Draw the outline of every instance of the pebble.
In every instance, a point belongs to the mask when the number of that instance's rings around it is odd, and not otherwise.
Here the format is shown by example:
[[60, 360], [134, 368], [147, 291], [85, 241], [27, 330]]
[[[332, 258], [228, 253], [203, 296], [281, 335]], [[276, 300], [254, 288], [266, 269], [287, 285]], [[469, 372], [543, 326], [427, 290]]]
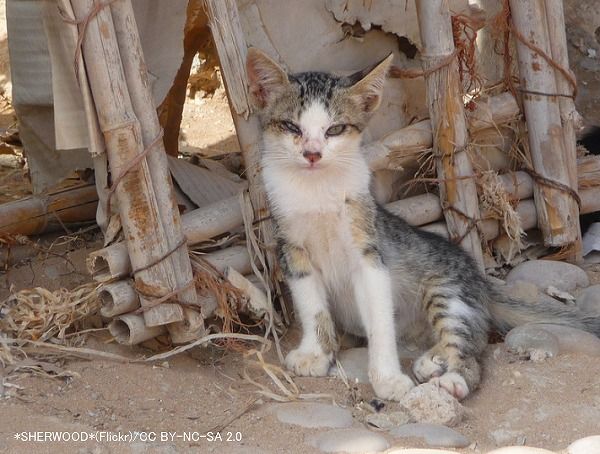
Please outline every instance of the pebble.
[[462, 419], [465, 413], [465, 409], [456, 399], [443, 389], [431, 383], [425, 383], [412, 388], [400, 401], [400, 405], [407, 410], [413, 420], [420, 423], [424, 423], [439, 424], [452, 427], [458, 424]]
[[504, 445], [517, 444], [518, 440], [523, 436], [523, 432], [501, 428], [489, 432], [490, 437], [496, 445]]
[[573, 290], [578, 287], [587, 287], [589, 284], [589, 279], [584, 270], [572, 264], [564, 262], [545, 260], [530, 260], [522, 263], [518, 265], [509, 272], [506, 278], [507, 284], [511, 284], [517, 281], [525, 281], [535, 284], [540, 290], [544, 290], [550, 286], [554, 286], [560, 290], [568, 292]]
[[600, 284], [589, 287], [583, 290], [579, 295], [576, 300], [576, 304], [579, 309], [584, 312], [591, 314], [600, 316]]
[[345, 409], [331, 405], [316, 403], [305, 403], [295, 402], [278, 405], [276, 408], [276, 415], [279, 421], [286, 423], [293, 424], [308, 428], [343, 428], [352, 426], [353, 420], [351, 412]]
[[456, 454], [456, 451], [440, 450], [436, 449], [418, 448], [407, 448], [403, 449], [394, 449], [391, 454]]
[[396, 411], [394, 412], [386, 413], [382, 412], [369, 414], [365, 419], [368, 424], [374, 427], [385, 430], [390, 429], [397, 426], [401, 426], [410, 422], [410, 416], [406, 412], [400, 411]]
[[488, 454], [554, 454], [553, 452], [545, 449], [532, 447], [522, 446], [514, 446], [510, 447], [506, 447], [494, 450], [487, 453]]
[[584, 438], [578, 440], [574, 442], [567, 447], [567, 454], [596, 454], [600, 453], [600, 436], [591, 436]]
[[521, 354], [529, 353], [533, 358], [540, 359], [546, 357], [553, 357], [558, 355], [559, 351], [559, 341], [553, 334], [537, 325], [522, 325], [511, 330], [505, 337], [505, 342], [508, 348], [512, 351]]
[[383, 436], [365, 429], [346, 429], [344, 430], [330, 431], [319, 435], [312, 439], [311, 444], [323, 452], [330, 453], [339, 453], [337, 452], [352, 453], [379, 452], [388, 449], [389, 444]]
[[557, 354], [578, 353], [594, 356], [600, 356], [600, 339], [594, 335], [585, 331], [570, 327], [561, 325], [549, 324], [527, 324], [515, 328], [508, 333], [505, 339], [506, 345], [513, 351], [520, 353], [530, 353], [534, 352], [546, 354], [546, 356], [556, 356]]
[[470, 445], [470, 441], [461, 434], [454, 430], [442, 425], [421, 423], [414, 424], [406, 424], [391, 430], [390, 433], [395, 437], [399, 437], [403, 438], [408, 437], [420, 438], [424, 440], [427, 445], [434, 447], [450, 447], [461, 448]]
[[[363, 383], [369, 383], [368, 370], [368, 352], [367, 348], [350, 348], [352, 349], [342, 350], [338, 355], [338, 360], [342, 366], [345, 373], [350, 383], [358, 382]], [[340, 371], [338, 371], [336, 375], [340, 376]]]

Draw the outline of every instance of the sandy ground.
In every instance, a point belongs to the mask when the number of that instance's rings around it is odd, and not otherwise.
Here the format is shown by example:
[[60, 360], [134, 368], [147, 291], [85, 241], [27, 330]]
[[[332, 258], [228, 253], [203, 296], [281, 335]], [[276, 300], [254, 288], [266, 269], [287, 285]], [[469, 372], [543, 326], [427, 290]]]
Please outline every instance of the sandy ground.
[[[274, 402], [256, 394], [257, 387], [244, 380], [242, 374], [247, 367], [250, 377], [276, 391], [274, 385], [260, 369], [252, 368], [241, 354], [211, 348], [197, 348], [158, 364], [136, 364], [111, 361], [53, 358], [54, 364], [68, 373], [66, 378], [50, 378], [24, 373], [9, 381], [13, 386], [0, 387], [0, 452], [52, 452], [99, 453], [120, 452], [277, 453], [316, 452], [309, 442], [318, 429], [305, 429], [281, 423], [273, 415]], [[503, 344], [489, 345], [484, 357], [484, 377], [480, 388], [463, 403], [469, 411], [466, 419], [455, 428], [474, 443], [459, 453], [484, 452], [499, 445], [524, 444], [560, 451], [575, 439], [600, 433], [600, 360], [582, 355], [564, 355], [535, 364], [507, 352]], [[100, 247], [102, 241], [96, 231], [75, 239], [49, 235], [38, 238], [43, 251], [22, 265], [0, 271], [0, 301], [12, 291], [39, 286], [52, 289], [60, 287], [72, 288], [91, 279], [85, 272], [84, 261], [89, 252]], [[219, 89], [212, 98], [190, 100], [186, 103], [181, 145], [186, 152], [212, 155], [239, 150], [224, 92]], [[337, 406], [352, 408], [357, 399], [369, 402], [374, 396], [368, 384], [349, 389], [341, 380], [333, 378], [296, 378], [300, 392], [331, 394]], [[138, 441], [127, 443], [88, 440], [84, 443], [26, 442], [15, 439], [16, 432], [60, 431], [83, 434], [111, 433], [125, 435], [132, 431], [140, 432]], [[167, 348], [154, 343], [149, 347], [127, 348], [114, 344], [103, 331], [89, 335], [86, 347], [119, 354], [133, 359]], [[0, 169], [1, 202], [20, 197], [29, 190], [22, 170]], [[9, 105], [3, 104], [0, 110], [0, 129], [8, 129], [14, 120]], [[288, 350], [298, 337], [297, 329], [291, 329], [283, 340], [283, 349]], [[193, 441], [174, 440], [160, 441], [167, 432], [176, 432], [177, 436], [189, 435]], [[419, 440], [399, 443], [387, 438], [394, 447], [421, 447]], [[589, 268], [592, 283], [600, 283], [600, 268]], [[267, 359], [275, 364], [278, 359], [270, 352]], [[6, 47], [0, 35], [0, 53]], [[198, 437], [212, 432], [214, 439]], [[384, 411], [393, 410], [394, 404], [388, 404]], [[0, 384], [4, 370], [0, 363]], [[357, 419], [354, 427], [362, 427]]]

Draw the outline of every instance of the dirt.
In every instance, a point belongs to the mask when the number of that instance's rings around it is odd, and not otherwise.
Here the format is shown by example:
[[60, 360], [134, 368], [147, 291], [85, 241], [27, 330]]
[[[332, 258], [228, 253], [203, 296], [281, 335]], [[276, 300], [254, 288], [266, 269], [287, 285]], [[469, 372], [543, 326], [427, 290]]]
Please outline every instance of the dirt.
[[[23, 373], [0, 388], [0, 431], [0, 452], [59, 452], [94, 453], [123, 452], [274, 453], [317, 452], [308, 441], [320, 429], [305, 429], [278, 422], [273, 412], [274, 401], [255, 392], [259, 389], [242, 377], [246, 368], [250, 376], [273, 391], [278, 390], [261, 369], [252, 368], [242, 354], [224, 351], [215, 347], [198, 348], [156, 364], [129, 363], [96, 359], [55, 359], [55, 364], [67, 372], [68, 378], [52, 378]], [[484, 375], [480, 388], [464, 402], [468, 412], [467, 418], [455, 428], [474, 443], [459, 453], [485, 452], [499, 445], [523, 444], [561, 451], [574, 440], [599, 433], [600, 408], [600, 360], [582, 355], [564, 355], [536, 363], [524, 360], [506, 351], [503, 344], [489, 345], [484, 356]], [[89, 281], [84, 264], [87, 253], [101, 247], [101, 235], [93, 231], [77, 238], [56, 234], [43, 235], [28, 262], [0, 272], [0, 301], [12, 291], [39, 286], [52, 290], [62, 287], [71, 288]], [[216, 155], [239, 150], [226, 98], [222, 87], [211, 97], [190, 99], [186, 102], [182, 127], [182, 151], [189, 154]], [[368, 384], [351, 389], [337, 378], [295, 378], [300, 392], [330, 394], [337, 405], [352, 408], [357, 398], [369, 402], [374, 396]], [[153, 342], [150, 346], [130, 348], [114, 344], [104, 330], [88, 335], [85, 347], [136, 359], [166, 348]], [[29, 192], [26, 174], [22, 169], [0, 169], [1, 202], [19, 198]], [[105, 440], [63, 443], [47, 441], [33, 442], [16, 440], [15, 433], [60, 432], [76, 436], [96, 434]], [[0, 100], [0, 128], [5, 131], [15, 122], [9, 101]], [[107, 434], [127, 436], [136, 431], [136, 442], [107, 442]], [[288, 350], [298, 338], [298, 331], [293, 327], [283, 339], [284, 350]], [[600, 283], [600, 265], [588, 267], [591, 283]], [[393, 447], [424, 447], [418, 440], [399, 443], [387, 437]], [[0, 28], [0, 61], [6, 62], [5, 35]], [[6, 64], [0, 65], [0, 82], [9, 81]], [[271, 351], [266, 358], [276, 364], [277, 358]], [[173, 434], [177, 437], [164, 441], [160, 439]], [[382, 411], [390, 411], [394, 406], [389, 404]], [[4, 371], [0, 362], [0, 383]]]

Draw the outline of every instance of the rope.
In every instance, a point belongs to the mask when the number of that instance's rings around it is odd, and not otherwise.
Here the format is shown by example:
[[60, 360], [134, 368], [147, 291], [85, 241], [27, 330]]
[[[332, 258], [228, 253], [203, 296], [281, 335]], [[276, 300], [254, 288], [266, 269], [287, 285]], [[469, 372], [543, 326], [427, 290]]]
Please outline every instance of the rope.
[[456, 50], [448, 55], [436, 65], [430, 68], [421, 70], [415, 69], [403, 69], [393, 65], [390, 69], [389, 76], [392, 78], [409, 79], [413, 79], [421, 77], [426, 77], [441, 69], [446, 66], [450, 65], [459, 52]]
[[522, 170], [529, 174], [535, 182], [541, 185], [555, 189], [566, 193], [573, 198], [578, 205], [581, 210], [581, 200], [577, 192], [572, 188], [566, 185], [555, 180], [550, 179], [541, 175], [530, 168], [523, 168]]

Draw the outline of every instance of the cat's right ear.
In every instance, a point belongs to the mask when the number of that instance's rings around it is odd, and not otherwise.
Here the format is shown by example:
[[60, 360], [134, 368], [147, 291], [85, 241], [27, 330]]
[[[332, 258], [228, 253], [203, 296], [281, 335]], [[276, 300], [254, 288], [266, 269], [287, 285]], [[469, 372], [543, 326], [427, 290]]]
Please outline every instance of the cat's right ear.
[[250, 93], [256, 105], [260, 108], [264, 108], [275, 98], [277, 94], [287, 86], [289, 82], [286, 72], [274, 61], [263, 52], [252, 47], [248, 49], [246, 64]]

